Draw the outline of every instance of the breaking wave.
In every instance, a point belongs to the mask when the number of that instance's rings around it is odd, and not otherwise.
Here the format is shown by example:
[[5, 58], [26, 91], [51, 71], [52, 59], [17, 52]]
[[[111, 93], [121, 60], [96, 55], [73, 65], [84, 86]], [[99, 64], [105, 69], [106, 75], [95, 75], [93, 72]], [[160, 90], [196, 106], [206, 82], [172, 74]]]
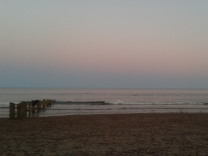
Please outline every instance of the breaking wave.
[[197, 104], [198, 105], [202, 104], [204, 105], [208, 105], [208, 103], [204, 102], [197, 102], [199, 103], [193, 102], [127, 102], [119, 100], [117, 101], [57, 101], [53, 104], [58, 104], [75, 105], [193, 105]]

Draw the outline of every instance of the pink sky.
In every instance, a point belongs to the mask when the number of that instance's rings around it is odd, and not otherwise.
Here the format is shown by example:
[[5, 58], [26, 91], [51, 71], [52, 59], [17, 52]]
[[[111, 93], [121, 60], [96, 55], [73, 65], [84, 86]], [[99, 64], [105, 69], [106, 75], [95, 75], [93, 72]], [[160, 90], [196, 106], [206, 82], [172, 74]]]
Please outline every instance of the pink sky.
[[[207, 29], [208, 25], [208, 2], [204, 1], [197, 2], [193, 1], [165, 1], [159, 0], [157, 3], [153, 2], [133, 1], [129, 2], [125, 1], [108, 1], [74, 2], [70, 1], [62, 2], [40, 1], [32, 2], [24, 1], [19, 2], [2, 0], [0, 3], [1, 16], [0, 27], [0, 70], [2, 77], [0, 81], [0, 87], [15, 86], [22, 87], [40, 87], [45, 85], [47, 87], [95, 87], [131, 87], [129, 88], [152, 87], [164, 88], [173, 87], [208, 88], [208, 43], [208, 33]], [[27, 75], [32, 73], [39, 73], [41, 77], [37, 80], [27, 79]], [[114, 82], [118, 77], [122, 79], [121, 83], [113, 86]], [[95, 81], [99, 82], [104, 85], [89, 85]], [[167, 80], [165, 85], [159, 83], [162, 79]], [[50, 83], [46, 82], [52, 75], [54, 76]], [[7, 77], [15, 77], [20, 80], [7, 79]], [[88, 81], [83, 80], [84, 77], [88, 77]], [[24, 82], [29, 82], [26, 86]], [[22, 73], [17, 76], [16, 73]], [[55, 84], [60, 84], [60, 86], [54, 85]]]

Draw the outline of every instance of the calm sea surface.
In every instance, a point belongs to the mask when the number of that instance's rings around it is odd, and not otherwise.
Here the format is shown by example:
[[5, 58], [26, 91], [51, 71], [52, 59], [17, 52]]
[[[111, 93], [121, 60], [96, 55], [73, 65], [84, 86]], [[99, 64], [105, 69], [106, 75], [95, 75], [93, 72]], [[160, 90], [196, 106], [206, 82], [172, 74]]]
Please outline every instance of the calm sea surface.
[[64, 115], [87, 114], [96, 114], [137, 113], [161, 113], [182, 112], [187, 113], [197, 112], [208, 113], [208, 89], [144, 89], [46, 89], [40, 88], [36, 89], [32, 88], [0, 88], [0, 117], [9, 117], [9, 102], [19, 103], [21, 101], [26, 101], [48, 99], [55, 99], [56, 101], [53, 105], [53, 107], [48, 109], [44, 112], [39, 113], [39, 116], [60, 116]]

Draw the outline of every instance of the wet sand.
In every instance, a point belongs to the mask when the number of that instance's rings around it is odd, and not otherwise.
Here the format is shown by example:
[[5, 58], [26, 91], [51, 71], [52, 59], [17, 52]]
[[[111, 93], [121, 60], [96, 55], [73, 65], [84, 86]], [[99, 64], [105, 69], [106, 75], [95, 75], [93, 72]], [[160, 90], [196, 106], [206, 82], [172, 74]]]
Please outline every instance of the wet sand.
[[1, 156], [14, 155], [49, 155], [47, 156], [58, 155], [78, 156], [87, 155], [113, 155], [117, 156], [124, 155], [191, 155], [208, 155], [208, 114], [196, 114], [177, 113], [173, 114], [124, 114], [118, 115], [114, 114], [108, 115], [85, 115], [37, 118], [15, 119], [0, 119], [0, 150]]

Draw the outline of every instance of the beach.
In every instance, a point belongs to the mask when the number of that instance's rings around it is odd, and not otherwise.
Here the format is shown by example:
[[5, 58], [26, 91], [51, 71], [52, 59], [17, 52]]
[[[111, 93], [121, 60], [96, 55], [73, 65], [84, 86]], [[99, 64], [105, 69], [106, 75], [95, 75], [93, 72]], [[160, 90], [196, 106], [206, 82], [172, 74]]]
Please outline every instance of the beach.
[[0, 118], [0, 152], [2, 156], [13, 155], [56, 155], [70, 156], [83, 155], [165, 155], [208, 155], [208, 113], [146, 113], [144, 114], [124, 114], [76, 115], [56, 117], [46, 117], [18, 119], [14, 119]]

